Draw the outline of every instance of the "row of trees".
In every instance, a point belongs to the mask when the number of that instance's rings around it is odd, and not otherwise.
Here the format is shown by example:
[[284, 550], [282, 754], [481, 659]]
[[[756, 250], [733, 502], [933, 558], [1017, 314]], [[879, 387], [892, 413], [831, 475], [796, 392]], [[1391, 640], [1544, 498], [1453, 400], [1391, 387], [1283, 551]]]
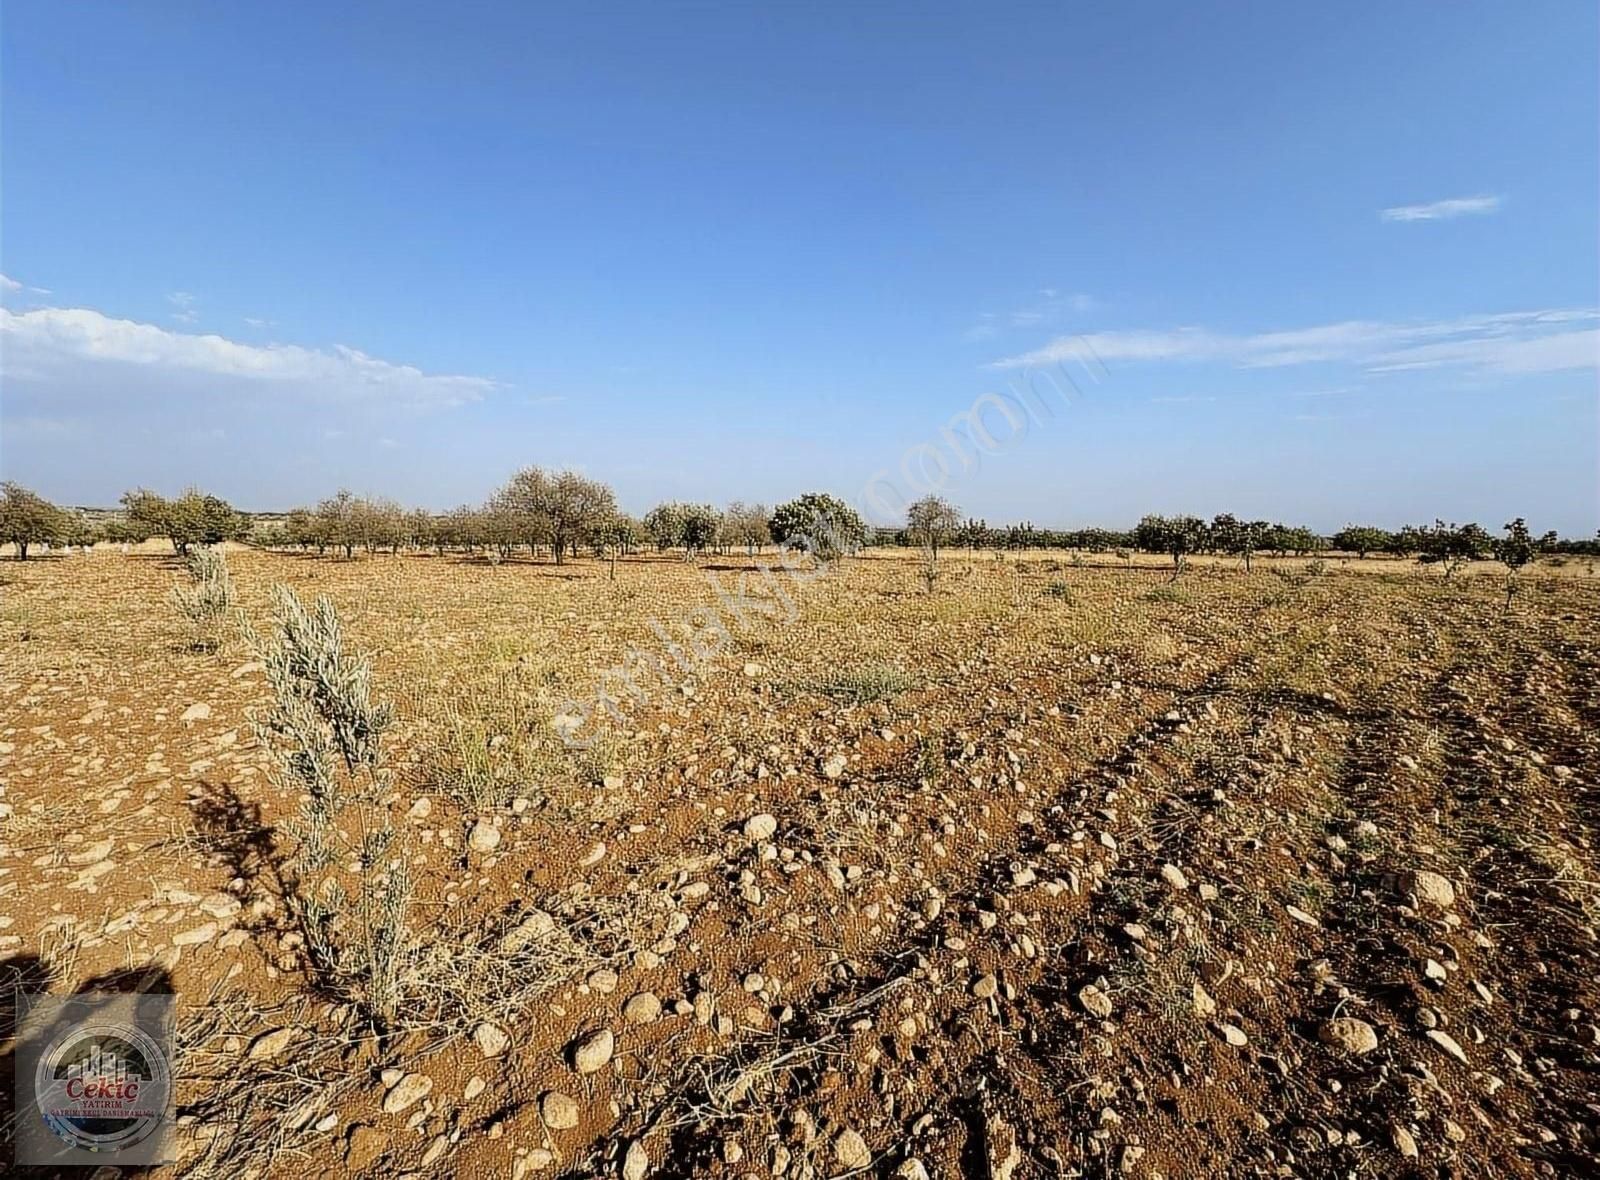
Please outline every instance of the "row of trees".
[[637, 519], [620, 511], [610, 486], [570, 471], [551, 472], [533, 466], [519, 471], [483, 504], [437, 513], [343, 490], [313, 507], [296, 509], [277, 522], [254, 523], [224, 500], [194, 488], [172, 499], [143, 488], [122, 496], [122, 515], [97, 525], [10, 481], [0, 485], [0, 544], [12, 543], [23, 558], [33, 546], [168, 538], [176, 553], [227, 540], [345, 554], [422, 548], [492, 552], [505, 559], [522, 549], [547, 553], [559, 564], [582, 551], [612, 558], [650, 548], [682, 551], [686, 557], [741, 548], [752, 554], [768, 544], [802, 545], [825, 560], [872, 543], [895, 543], [923, 549], [931, 576], [941, 548], [1061, 548], [1097, 553], [1142, 551], [1170, 555], [1177, 570], [1194, 553], [1240, 556], [1248, 567], [1257, 553], [1304, 555], [1331, 550], [1366, 555], [1378, 553], [1444, 565], [1447, 574], [1469, 561], [1529, 554], [1600, 554], [1600, 540], [1563, 540], [1551, 531], [1535, 539], [1520, 518], [1505, 526], [1506, 536], [1497, 539], [1476, 523], [1407, 526], [1397, 531], [1352, 524], [1326, 538], [1304, 527], [1218, 514], [1208, 522], [1194, 516], [1145, 516], [1133, 530], [1047, 530], [1026, 522], [1001, 528], [967, 517], [940, 497], [928, 496], [911, 506], [904, 529], [872, 531], [847, 503], [824, 493], [809, 493], [774, 508], [736, 501], [720, 511], [709, 504], [666, 502]]
[[101, 541], [136, 542], [158, 536], [170, 539], [176, 553], [187, 554], [193, 545], [244, 539], [250, 529], [248, 519], [219, 498], [192, 489], [173, 500], [139, 488], [122, 496], [123, 516], [97, 523], [78, 512], [66, 510], [12, 481], [0, 483], [0, 544], [13, 544], [20, 559], [26, 559], [31, 548], [40, 545], [88, 546]]
[[770, 511], [763, 505], [734, 502], [721, 512], [710, 505], [671, 501], [654, 507], [641, 520], [620, 511], [609, 486], [572, 472], [551, 473], [535, 467], [519, 471], [481, 506], [466, 505], [437, 515], [421, 509], [408, 510], [390, 499], [359, 497], [344, 490], [313, 507], [292, 510], [282, 522], [253, 533], [251, 540], [265, 546], [340, 551], [398, 551], [401, 547], [493, 552], [504, 559], [525, 548], [532, 555], [548, 552], [557, 564], [584, 550], [613, 558], [652, 547], [660, 553], [680, 548], [686, 556], [741, 547], [752, 553], [767, 544], [801, 542], [824, 559], [856, 549], [866, 542], [867, 531], [860, 517], [839, 499], [813, 492]]

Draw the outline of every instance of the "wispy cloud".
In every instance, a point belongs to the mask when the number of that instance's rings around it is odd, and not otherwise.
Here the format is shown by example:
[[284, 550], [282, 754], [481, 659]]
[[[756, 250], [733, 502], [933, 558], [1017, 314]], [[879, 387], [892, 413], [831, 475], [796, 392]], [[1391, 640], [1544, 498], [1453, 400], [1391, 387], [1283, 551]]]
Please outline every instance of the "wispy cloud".
[[177, 291], [168, 294], [167, 299], [176, 309], [172, 314], [172, 318], [186, 324], [193, 323], [198, 320], [198, 312], [196, 308], [196, 298], [193, 294], [183, 291]]
[[16, 314], [0, 307], [0, 339], [4, 340], [3, 371], [8, 376], [20, 376], [71, 393], [115, 389], [118, 379], [113, 369], [132, 370], [169, 381], [186, 374], [203, 376], [214, 396], [295, 395], [318, 401], [381, 400], [398, 404], [441, 406], [474, 401], [498, 387], [496, 382], [483, 377], [428, 374], [417, 368], [380, 359], [344, 345], [325, 350], [292, 345], [256, 345], [237, 342], [218, 335], [184, 333], [149, 324], [114, 318], [86, 308], [43, 308]]
[[1033, 302], [1005, 313], [987, 312], [980, 313], [977, 323], [963, 332], [963, 338], [970, 342], [979, 342], [996, 338], [1004, 327], [1021, 329], [1063, 322], [1069, 312], [1081, 314], [1095, 309], [1099, 305], [1092, 297], [1083, 293], [1068, 293], [1052, 287], [1044, 287], [1035, 292], [1037, 298]]
[[0, 274], [0, 292], [13, 293], [22, 289], [24, 284], [3, 274]]
[[1487, 214], [1498, 211], [1503, 201], [1499, 196], [1481, 195], [1469, 197], [1453, 198], [1427, 203], [1397, 206], [1383, 209], [1379, 215], [1382, 220], [1392, 222], [1408, 222], [1452, 219], [1464, 215]]
[[1192, 404], [1211, 403], [1217, 400], [1215, 396], [1205, 395], [1167, 395], [1151, 397], [1149, 401], [1154, 404]]
[[1578, 308], [1480, 315], [1433, 321], [1346, 321], [1314, 327], [1240, 335], [1219, 333], [1196, 327], [1161, 330], [1109, 331], [1062, 337], [1035, 351], [994, 362], [1000, 368], [1039, 366], [1074, 359], [1090, 349], [1102, 362], [1213, 364], [1245, 368], [1268, 368], [1317, 363], [1345, 364], [1376, 372], [1456, 366], [1511, 373], [1548, 372], [1598, 367], [1600, 359], [1600, 308]]

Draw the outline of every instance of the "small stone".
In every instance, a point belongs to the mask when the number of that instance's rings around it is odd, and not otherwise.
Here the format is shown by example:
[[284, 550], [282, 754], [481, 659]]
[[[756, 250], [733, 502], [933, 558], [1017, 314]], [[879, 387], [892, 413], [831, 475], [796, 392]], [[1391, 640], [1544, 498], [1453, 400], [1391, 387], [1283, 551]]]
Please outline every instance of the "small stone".
[[564, 1130], [576, 1127], [580, 1120], [580, 1108], [578, 1102], [567, 1094], [557, 1091], [549, 1091], [544, 1094], [540, 1102], [540, 1114], [545, 1125], [553, 1130]]
[[629, 1145], [625, 1154], [621, 1173], [624, 1180], [642, 1180], [648, 1174], [650, 1163], [648, 1152], [642, 1140], [635, 1139]]
[[215, 922], [209, 922], [197, 927], [175, 934], [172, 938], [173, 945], [179, 947], [204, 944], [210, 941], [216, 936], [218, 928]]
[[69, 854], [66, 859], [68, 864], [78, 866], [92, 864], [102, 860], [109, 856], [114, 846], [112, 839], [104, 839], [88, 845], [76, 852]]
[[995, 995], [998, 989], [998, 980], [994, 974], [988, 973], [977, 979], [972, 986], [972, 994], [979, 999], [987, 999]]
[[433, 1078], [419, 1073], [410, 1073], [403, 1076], [389, 1091], [383, 1099], [382, 1108], [385, 1114], [398, 1114], [428, 1095], [433, 1087]]
[[463, 1092], [463, 1101], [471, 1102], [481, 1095], [487, 1088], [487, 1083], [482, 1077], [475, 1075], [466, 1082]]
[[930, 1180], [928, 1171], [918, 1158], [913, 1157], [905, 1160], [896, 1168], [892, 1175], [898, 1180]]
[[603, 1028], [589, 1033], [580, 1038], [572, 1045], [571, 1052], [573, 1067], [581, 1074], [594, 1073], [610, 1062], [615, 1049], [615, 1036], [609, 1028]]
[[1242, 1047], [1248, 1043], [1248, 1038], [1245, 1032], [1234, 1025], [1223, 1022], [1218, 1022], [1213, 1026], [1216, 1032], [1230, 1045], [1237, 1047]]
[[212, 716], [212, 708], [208, 703], [198, 702], [187, 707], [179, 718], [180, 722], [187, 724], [208, 719]]
[[416, 799], [408, 810], [407, 815], [409, 819], [419, 821], [428, 818], [432, 812], [432, 802], [428, 797], [424, 796]]
[[842, 776], [848, 764], [846, 757], [842, 754], [835, 754], [826, 760], [823, 766], [823, 774], [830, 779], [837, 779]]
[[602, 841], [596, 841], [577, 862], [580, 868], [589, 868], [599, 864], [607, 854], [607, 845]]
[[1455, 890], [1449, 879], [1438, 873], [1426, 870], [1418, 870], [1407, 875], [1406, 882], [1406, 892], [1415, 895], [1420, 903], [1433, 906], [1440, 909], [1451, 909], [1455, 903]]
[[629, 1023], [639, 1025], [652, 1023], [660, 1017], [662, 1009], [661, 1000], [652, 992], [640, 992], [628, 999], [623, 1006], [622, 1015]]
[[1081, 988], [1077, 994], [1079, 1002], [1087, 1013], [1100, 1019], [1109, 1019], [1114, 1011], [1111, 999], [1095, 985], [1090, 984]]
[[1338, 1017], [1324, 1022], [1318, 1029], [1318, 1037], [1324, 1043], [1354, 1055], [1362, 1055], [1377, 1049], [1379, 1041], [1375, 1029], [1368, 1022], [1352, 1017]]
[[387, 1137], [372, 1127], [364, 1124], [352, 1127], [346, 1140], [345, 1159], [347, 1165], [353, 1173], [363, 1172], [380, 1156], [387, 1145]]
[[852, 1128], [845, 1128], [836, 1138], [834, 1142], [835, 1157], [840, 1165], [849, 1170], [863, 1169], [870, 1166], [873, 1158], [871, 1151], [862, 1136]]
[[479, 820], [474, 825], [470, 833], [468, 842], [471, 850], [481, 855], [486, 855], [495, 851], [501, 843], [502, 836], [498, 828], [486, 820]]
[[1168, 862], [1161, 867], [1160, 874], [1164, 882], [1175, 891], [1184, 891], [1188, 889], [1189, 883], [1186, 876], [1179, 867]]
[[1217, 1005], [1215, 1000], [1199, 982], [1194, 982], [1191, 987], [1192, 1008], [1195, 1015], [1202, 1019], [1209, 1019], [1217, 1013]]
[[761, 664], [754, 662], [747, 662], [743, 667], [743, 673], [745, 677], [753, 679], [758, 678], [763, 674], [764, 670]]
[[754, 842], [770, 840], [777, 830], [778, 823], [776, 817], [768, 812], [751, 816], [746, 822], [743, 829], [745, 837]]
[[1424, 1034], [1443, 1051], [1463, 1064], [1468, 1064], [1468, 1058], [1459, 1043], [1447, 1033], [1438, 1029], [1430, 1029]]
[[273, 1060], [280, 1056], [286, 1049], [295, 1036], [297, 1031], [293, 1026], [288, 1026], [260, 1034], [251, 1041], [247, 1050], [247, 1057], [252, 1060]]
[[480, 1052], [487, 1058], [494, 1058], [504, 1053], [509, 1046], [510, 1040], [509, 1035], [502, 1029], [490, 1023], [484, 1023], [477, 1026], [473, 1033], [473, 1039]]
[[1293, 905], [1286, 905], [1285, 910], [1291, 918], [1304, 925], [1311, 927], [1320, 927], [1321, 923], [1317, 918], [1305, 911]]
[[503, 953], [512, 954], [522, 950], [535, 941], [554, 931], [555, 923], [551, 915], [541, 910], [533, 910], [514, 927], [501, 937], [499, 947]]
[[1419, 1157], [1419, 1149], [1415, 1139], [1406, 1128], [1396, 1124], [1391, 1129], [1391, 1140], [1396, 1151], [1405, 1158], [1414, 1159]]
[[199, 902], [198, 909], [209, 916], [220, 919], [226, 919], [236, 913], [242, 908], [242, 904], [236, 897], [219, 891], [209, 894]]

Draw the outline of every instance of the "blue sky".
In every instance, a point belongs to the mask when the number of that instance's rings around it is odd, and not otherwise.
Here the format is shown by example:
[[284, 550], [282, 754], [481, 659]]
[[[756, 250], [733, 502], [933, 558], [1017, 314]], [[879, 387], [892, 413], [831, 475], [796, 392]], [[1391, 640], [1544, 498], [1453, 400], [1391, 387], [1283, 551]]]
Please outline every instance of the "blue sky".
[[437, 507], [480, 499], [520, 464], [571, 465], [610, 481], [635, 512], [665, 498], [777, 500], [816, 487], [853, 498], [882, 471], [902, 494], [954, 415], [1087, 348], [1100, 361], [1072, 406], [1014, 436], [991, 414], [992, 452], [947, 480], [947, 496], [990, 521], [1118, 525], [1149, 511], [1233, 512], [1315, 524], [1457, 518], [1591, 533], [1600, 522], [1597, 10], [1584, 3], [1303, 5], [64, 4], [11, 0], [0, 24], [0, 467], [56, 500], [102, 505], [137, 483], [174, 491], [194, 481], [249, 508], [282, 508], [349, 487]]

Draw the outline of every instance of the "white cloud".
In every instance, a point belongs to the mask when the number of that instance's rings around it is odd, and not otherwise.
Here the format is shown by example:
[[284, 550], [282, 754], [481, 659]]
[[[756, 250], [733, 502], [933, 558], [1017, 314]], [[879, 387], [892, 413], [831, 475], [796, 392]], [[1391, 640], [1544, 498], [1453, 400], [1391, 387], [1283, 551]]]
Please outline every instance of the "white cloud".
[[1379, 215], [1382, 220], [1392, 222], [1426, 221], [1451, 219], [1462, 215], [1485, 214], [1497, 212], [1502, 204], [1499, 196], [1481, 195], [1471, 197], [1453, 198], [1427, 203], [1392, 207], [1381, 210]]
[[319, 401], [381, 400], [411, 405], [449, 405], [478, 400], [498, 385], [483, 377], [429, 374], [409, 365], [397, 364], [342, 345], [326, 351], [293, 345], [256, 345], [240, 343], [218, 335], [184, 333], [149, 324], [109, 317], [95, 310], [80, 308], [43, 308], [16, 314], [0, 307], [0, 339], [4, 339], [4, 373], [82, 394], [115, 389], [118, 378], [105, 370], [119, 366], [170, 381], [188, 374], [204, 377], [210, 396], [296, 395]]
[[1039, 300], [1027, 306], [1017, 308], [1002, 315], [992, 312], [980, 313], [977, 323], [963, 333], [963, 339], [969, 342], [978, 342], [993, 339], [999, 335], [1002, 323], [1009, 328], [1022, 329], [1064, 321], [1068, 312], [1084, 313], [1095, 309], [1099, 305], [1092, 297], [1083, 293], [1065, 294], [1057, 288], [1045, 287], [1036, 292]]
[[0, 291], [11, 293], [21, 290], [23, 286], [22, 283], [3, 274], [0, 274]]
[[199, 317], [196, 307], [196, 298], [193, 294], [183, 291], [177, 291], [168, 294], [167, 299], [177, 310], [172, 313], [172, 317], [179, 322], [187, 324], [196, 322]]
[[1242, 368], [1270, 368], [1315, 363], [1348, 364], [1374, 372], [1457, 366], [1516, 373], [1549, 372], [1597, 367], [1600, 362], [1600, 309], [1580, 308], [1470, 316], [1438, 321], [1347, 321], [1306, 328], [1241, 335], [1217, 333], [1203, 328], [1098, 332], [1059, 338], [1040, 349], [996, 362], [994, 367], [1028, 367], [1077, 360], [1089, 353], [1103, 363], [1216, 363]]

